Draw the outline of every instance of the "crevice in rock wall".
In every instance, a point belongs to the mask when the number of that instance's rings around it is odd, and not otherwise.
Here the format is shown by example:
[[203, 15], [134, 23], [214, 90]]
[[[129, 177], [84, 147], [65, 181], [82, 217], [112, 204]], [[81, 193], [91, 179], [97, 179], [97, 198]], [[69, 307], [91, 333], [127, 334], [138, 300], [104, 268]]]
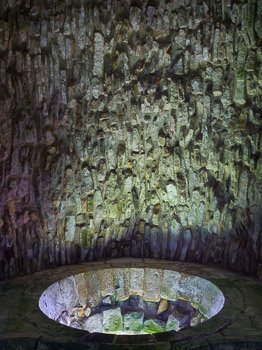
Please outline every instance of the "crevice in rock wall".
[[262, 277], [261, 212], [261, 161], [262, 9], [260, 1], [170, 1], [166, 0], [152, 1], [11, 1], [3, 0], [0, 11], [0, 275], [3, 279], [49, 267], [111, 257], [127, 256], [161, 258], [216, 264]]

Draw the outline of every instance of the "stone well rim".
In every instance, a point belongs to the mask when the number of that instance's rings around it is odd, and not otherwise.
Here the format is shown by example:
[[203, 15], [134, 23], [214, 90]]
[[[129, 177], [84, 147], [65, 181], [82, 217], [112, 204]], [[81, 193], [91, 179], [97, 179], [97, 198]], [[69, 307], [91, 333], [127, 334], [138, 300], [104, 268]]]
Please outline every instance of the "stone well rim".
[[[81, 275], [86, 275], [87, 281], [93, 277], [101, 278], [100, 274], [110, 270], [113, 285], [108, 287], [113, 289], [102, 292], [102, 287], [99, 285], [101, 296], [105, 297], [114, 293], [116, 300], [121, 301], [127, 300], [131, 295], [139, 295], [143, 301], [147, 301], [160, 302], [161, 298], [170, 301], [174, 301], [181, 299], [190, 302], [192, 306], [202, 312], [205, 304], [206, 312], [206, 320], [201, 322], [205, 323], [216, 316], [223, 309], [225, 302], [225, 298], [220, 288], [214, 283], [208, 279], [191, 273], [179, 272], [173, 268], [163, 266], [159, 267], [135, 266], [102, 266], [92, 270], [88, 270], [71, 275], [66, 276], [48, 286], [42, 293], [39, 299], [39, 308], [48, 319], [60, 324], [60, 325], [71, 328], [75, 330], [80, 330], [93, 335], [111, 337], [136, 337], [147, 337], [151, 338], [152, 334], [134, 334], [123, 331], [119, 333], [100, 331], [102, 332], [87, 332], [89, 330], [73, 327], [69, 324], [64, 324], [47, 314], [45, 310], [41, 307], [41, 303], [47, 305], [43, 300], [46, 292], [50, 289], [55, 288], [59, 288], [60, 283], [71, 278], [76, 282], [75, 278]], [[130, 279], [129, 292], [122, 299], [116, 296], [116, 283], [114, 279], [116, 273], [121, 273]], [[159, 278], [158, 280], [159, 286], [159, 293], [154, 300], [148, 296], [147, 286], [145, 278], [145, 273], [157, 274]], [[165, 280], [172, 278], [182, 286], [182, 295], [180, 290], [180, 295], [176, 293], [168, 295], [165, 293], [163, 296], [163, 287], [166, 286]], [[142, 286], [143, 289], [136, 293], [131, 285], [131, 278], [132, 274], [139, 273], [143, 275]], [[175, 332], [178, 333], [187, 328], [198, 327], [201, 323], [181, 329], [177, 331], [173, 330], [165, 330], [155, 334], [168, 335]], [[193, 297], [188, 290], [188, 280], [191, 286], [195, 286], [198, 295], [193, 294]], [[200, 296], [213, 294], [210, 302], [205, 298], [197, 303], [196, 300]], [[214, 311], [213, 304], [216, 304]], [[183, 284], [185, 286], [183, 291]]]
[[[47, 269], [28, 276], [23, 276], [7, 281], [1, 282], [0, 295], [0, 312], [2, 320], [0, 331], [0, 341], [17, 342], [24, 339], [33, 344], [31, 348], [28, 343], [27, 349], [33, 349], [36, 343], [43, 344], [43, 346], [61, 346], [66, 350], [71, 350], [77, 347], [82, 350], [92, 346], [97, 349], [124, 350], [127, 344], [136, 349], [165, 349], [190, 349], [194, 347], [210, 344], [224, 344], [230, 342], [257, 342], [262, 343], [261, 328], [254, 327], [250, 328], [246, 322], [238, 322], [244, 319], [250, 319], [257, 325], [262, 324], [262, 315], [257, 312], [257, 303], [261, 301], [262, 283], [251, 276], [247, 276], [219, 267], [194, 263], [165, 260], [130, 258], [122, 258], [71, 265], [67, 265], [52, 269]], [[105, 334], [89, 334], [84, 331], [63, 326], [56, 322], [51, 320], [38, 309], [38, 302], [43, 290], [53, 283], [69, 275], [81, 273], [88, 270], [94, 270], [102, 267], [107, 268], [121, 266], [131, 267], [147, 267], [166, 268], [182, 272], [194, 274], [207, 279], [217, 285], [225, 296], [225, 304], [221, 311], [207, 322], [179, 332], [156, 333], [151, 335], [122, 336]]]

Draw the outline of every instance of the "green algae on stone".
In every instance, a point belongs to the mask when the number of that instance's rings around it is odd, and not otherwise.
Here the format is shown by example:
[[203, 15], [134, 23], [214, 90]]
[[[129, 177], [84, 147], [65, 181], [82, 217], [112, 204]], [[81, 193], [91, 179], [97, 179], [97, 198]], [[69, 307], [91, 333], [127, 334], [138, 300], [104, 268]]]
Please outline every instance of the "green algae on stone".
[[123, 330], [128, 333], [135, 333], [137, 334], [141, 332], [142, 330], [143, 324], [144, 312], [143, 311], [140, 311], [136, 312], [129, 312], [123, 315]]
[[94, 210], [94, 200], [93, 195], [89, 195], [87, 198], [87, 211], [88, 213], [92, 213]]
[[180, 329], [179, 325], [179, 321], [175, 316], [171, 314], [172, 315], [169, 315], [168, 319], [165, 326], [165, 330], [168, 331], [179, 331]]
[[113, 333], [122, 332], [122, 320], [121, 309], [119, 308], [114, 308], [116, 309], [111, 309], [104, 311], [103, 312], [103, 331], [106, 333]]
[[165, 330], [165, 323], [159, 320], [151, 319], [144, 321], [143, 330], [143, 332], [146, 333], [150, 334], [164, 332]]
[[81, 231], [81, 243], [83, 247], [87, 247], [88, 243], [88, 229], [86, 228], [82, 228]]

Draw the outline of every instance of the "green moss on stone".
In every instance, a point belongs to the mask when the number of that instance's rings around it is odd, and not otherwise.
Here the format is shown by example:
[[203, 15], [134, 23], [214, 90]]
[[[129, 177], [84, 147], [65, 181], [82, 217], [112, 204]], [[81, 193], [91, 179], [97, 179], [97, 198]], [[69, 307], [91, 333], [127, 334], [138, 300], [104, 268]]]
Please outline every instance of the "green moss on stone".
[[144, 314], [141, 310], [141, 312], [130, 312], [124, 315], [123, 318], [124, 326], [124, 330], [127, 332], [137, 333], [137, 334], [141, 332], [142, 330], [143, 320]]
[[81, 231], [81, 243], [83, 247], [87, 247], [87, 242], [88, 238], [87, 240], [88, 234], [88, 230], [85, 228], [84, 227]]
[[196, 309], [205, 317], [207, 317], [206, 314], [207, 316], [207, 311], [201, 304], [194, 301], [191, 301], [191, 305]]
[[92, 213], [94, 209], [94, 201], [93, 196], [88, 196], [87, 201], [87, 210], [90, 214], [91, 211]]
[[165, 330], [165, 326], [164, 322], [157, 320], [149, 319], [144, 322], [143, 329], [144, 332], [150, 334], [162, 332], [166, 331]]
[[109, 333], [114, 333], [121, 332], [122, 330], [122, 317], [121, 313], [120, 308], [115, 308], [117, 309], [111, 309], [103, 312], [103, 326], [104, 332]]

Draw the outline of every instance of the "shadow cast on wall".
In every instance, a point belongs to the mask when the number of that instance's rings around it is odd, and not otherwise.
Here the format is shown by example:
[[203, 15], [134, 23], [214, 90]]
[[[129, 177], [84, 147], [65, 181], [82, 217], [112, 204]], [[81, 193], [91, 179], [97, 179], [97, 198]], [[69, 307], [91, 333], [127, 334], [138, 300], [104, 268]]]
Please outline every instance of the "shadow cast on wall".
[[222, 237], [220, 235], [208, 232], [202, 228], [185, 228], [178, 233], [172, 232], [171, 227], [166, 231], [162, 231], [160, 227], [147, 224], [142, 220], [131, 225], [124, 236], [119, 239], [111, 239], [105, 242], [105, 238], [101, 236], [95, 239], [92, 236], [89, 241], [85, 240], [82, 244], [75, 244], [72, 242], [60, 242], [56, 240], [49, 240], [45, 238], [38, 242], [32, 243], [32, 256], [16, 260], [11, 246], [5, 255], [5, 260], [1, 260], [1, 268], [0, 275], [2, 279], [13, 277], [22, 273], [32, 273], [40, 269], [70, 264], [124, 257], [163, 259], [186, 262], [193, 262], [208, 265], [215, 265], [248, 274], [256, 276], [259, 262], [258, 246], [254, 246], [248, 236], [233, 234], [229, 234]]

